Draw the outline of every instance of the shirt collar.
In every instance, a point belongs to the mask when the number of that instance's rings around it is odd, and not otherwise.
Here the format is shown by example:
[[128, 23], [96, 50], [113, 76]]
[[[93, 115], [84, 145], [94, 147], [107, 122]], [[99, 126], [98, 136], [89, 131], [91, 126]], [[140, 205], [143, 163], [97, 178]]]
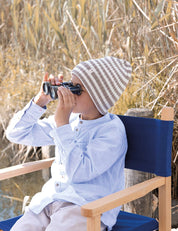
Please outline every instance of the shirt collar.
[[96, 123], [98, 124], [101, 123], [108, 121], [110, 119], [108, 111], [106, 114], [99, 118], [92, 120], [84, 120], [80, 118], [80, 114], [79, 113], [77, 118], [78, 122], [78, 123], [82, 122], [82, 124], [88, 125], [92, 125]]

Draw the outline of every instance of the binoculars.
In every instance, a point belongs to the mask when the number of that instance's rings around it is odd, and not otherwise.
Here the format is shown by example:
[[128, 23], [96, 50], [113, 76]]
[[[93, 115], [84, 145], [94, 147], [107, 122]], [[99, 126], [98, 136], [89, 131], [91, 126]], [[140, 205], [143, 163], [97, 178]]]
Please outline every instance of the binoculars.
[[51, 85], [50, 82], [44, 82], [43, 85], [43, 90], [46, 95], [50, 94], [50, 97], [54, 100], [58, 98], [57, 91], [60, 86], [62, 86], [70, 90], [73, 94], [80, 95], [81, 95], [82, 91], [81, 85], [79, 84], [78, 84], [74, 86], [72, 83], [73, 82], [64, 82], [59, 85]]

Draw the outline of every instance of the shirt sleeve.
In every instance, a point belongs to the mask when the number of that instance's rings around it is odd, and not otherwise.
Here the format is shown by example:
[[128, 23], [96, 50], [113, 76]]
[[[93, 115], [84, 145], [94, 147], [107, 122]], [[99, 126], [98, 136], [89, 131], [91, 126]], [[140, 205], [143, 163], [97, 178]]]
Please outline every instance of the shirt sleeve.
[[108, 170], [112, 165], [116, 163], [116, 161], [120, 161], [120, 163], [124, 163], [125, 156], [127, 149], [127, 142], [125, 130], [124, 126], [120, 127], [115, 122], [112, 126], [109, 122], [108, 126], [103, 126], [98, 130], [96, 135], [90, 140], [86, 147], [82, 147], [75, 139], [72, 131], [69, 125], [65, 125], [61, 127], [55, 129], [50, 133], [54, 137], [54, 141], [57, 146], [60, 145], [65, 152], [66, 157], [66, 171], [70, 181], [73, 183], [79, 183], [89, 181], [102, 174]]
[[40, 118], [46, 110], [45, 108], [41, 108], [41, 107], [37, 105], [31, 100], [25, 107], [24, 109], [16, 113], [11, 120], [6, 130], [6, 136], [11, 142], [21, 144], [35, 146], [54, 145], [53, 139], [52, 138], [49, 134], [52, 128], [52, 121], [50, 118], [46, 119], [40, 120]]

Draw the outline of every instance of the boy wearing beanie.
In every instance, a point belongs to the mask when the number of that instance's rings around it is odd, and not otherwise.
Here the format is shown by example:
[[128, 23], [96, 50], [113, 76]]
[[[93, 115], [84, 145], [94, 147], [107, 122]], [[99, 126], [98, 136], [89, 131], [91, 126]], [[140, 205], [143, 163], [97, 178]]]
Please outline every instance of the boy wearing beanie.
[[[127, 140], [124, 126], [117, 116], [107, 112], [110, 107], [117, 101], [124, 90], [131, 76], [131, 65], [126, 61], [112, 57], [105, 57], [98, 59], [92, 59], [78, 64], [72, 71], [72, 77], [71, 81], [74, 86], [81, 85], [81, 95], [74, 94], [64, 86], [60, 86], [57, 91], [58, 101], [57, 107], [54, 115], [40, 120], [40, 118], [46, 109], [46, 106], [51, 100], [50, 96], [45, 94], [41, 88], [37, 96], [27, 104], [25, 108], [16, 114], [12, 119], [6, 131], [7, 138], [11, 141], [16, 143], [35, 146], [54, 145], [56, 146], [55, 160], [51, 168], [51, 179], [43, 186], [42, 191], [36, 194], [33, 198], [24, 215], [16, 223], [11, 230], [16, 231], [87, 231], [86, 218], [81, 216], [80, 211], [80, 206], [97, 199], [123, 189], [124, 187], [124, 168], [125, 156], [127, 149]], [[101, 215], [101, 230], [111, 230], [116, 221], [120, 208], [116, 208]], [[56, 78], [47, 74], [44, 77], [43, 82], [49, 81], [51, 85], [60, 85], [63, 79], [62, 76]]]

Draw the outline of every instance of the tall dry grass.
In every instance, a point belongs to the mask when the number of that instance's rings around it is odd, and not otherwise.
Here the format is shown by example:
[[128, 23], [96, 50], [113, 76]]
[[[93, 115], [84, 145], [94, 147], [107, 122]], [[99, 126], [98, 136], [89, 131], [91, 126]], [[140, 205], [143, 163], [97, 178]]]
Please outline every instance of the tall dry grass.
[[[176, 194], [178, 175], [178, 150], [177, 139], [178, 135], [177, 108], [177, 63], [178, 57], [177, 50], [178, 46], [177, 31], [177, 16], [178, 4], [173, 0], [150, 0], [146, 1], [136, 0], [87, 0], [31, 0], [27, 1], [23, 0], [0, 0], [0, 92], [1, 90], [0, 98], [1, 120], [5, 127], [12, 114], [24, 106], [37, 92], [41, 83], [41, 79], [45, 71], [56, 74], [62, 71], [67, 81], [70, 77], [70, 70], [79, 62], [91, 58], [96, 58], [108, 55], [126, 59], [130, 61], [133, 67], [132, 80], [123, 95], [111, 110], [114, 113], [125, 113], [128, 108], [135, 107], [148, 107], [154, 111], [155, 117], [159, 117], [161, 109], [165, 106], [173, 106], [176, 114], [175, 119], [173, 155], [173, 179], [175, 187], [173, 191], [174, 198]], [[49, 107], [49, 113], [53, 112], [56, 103], [52, 103]]]

